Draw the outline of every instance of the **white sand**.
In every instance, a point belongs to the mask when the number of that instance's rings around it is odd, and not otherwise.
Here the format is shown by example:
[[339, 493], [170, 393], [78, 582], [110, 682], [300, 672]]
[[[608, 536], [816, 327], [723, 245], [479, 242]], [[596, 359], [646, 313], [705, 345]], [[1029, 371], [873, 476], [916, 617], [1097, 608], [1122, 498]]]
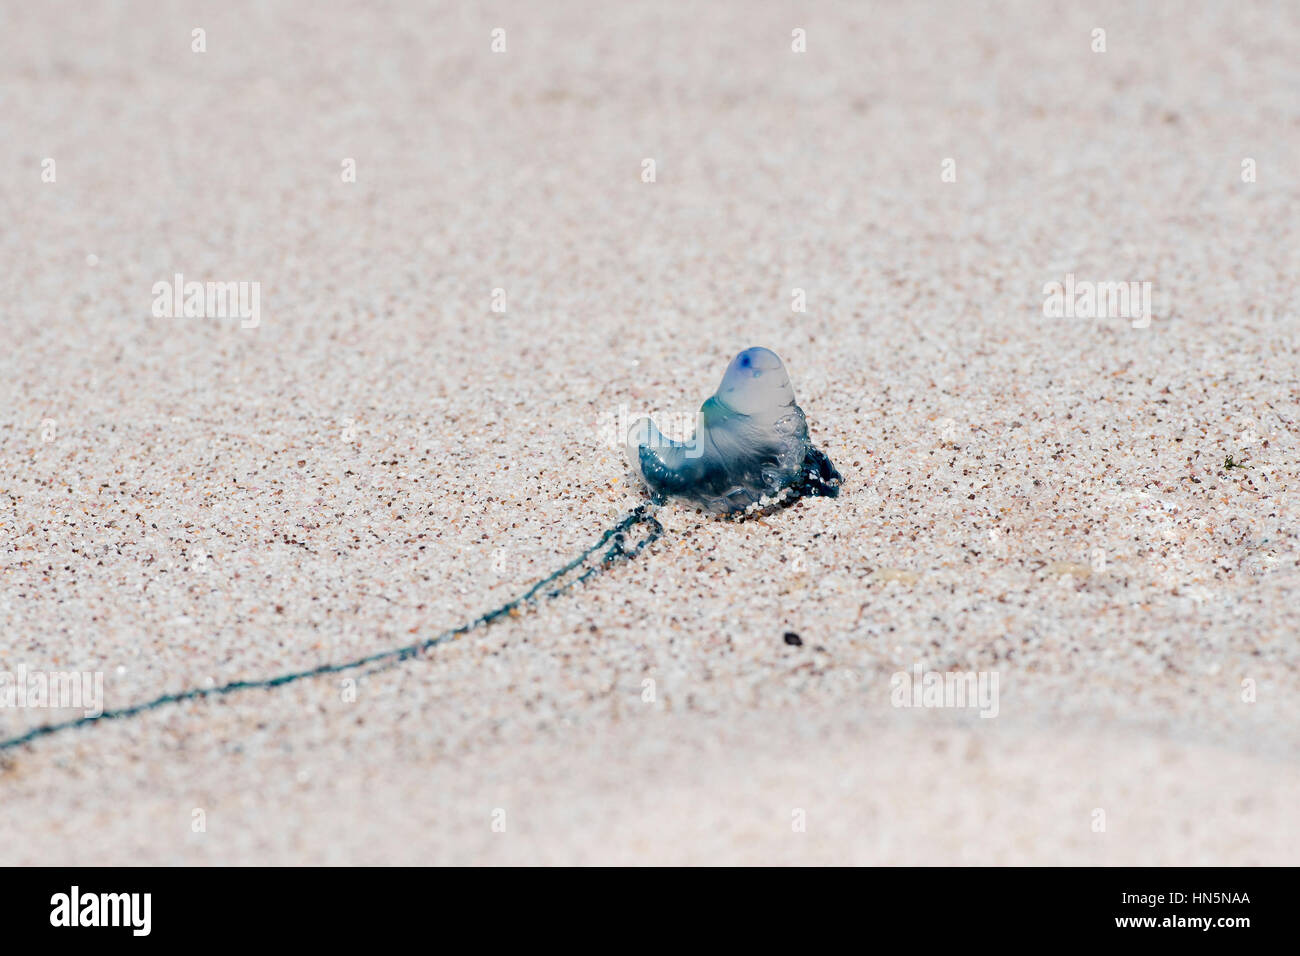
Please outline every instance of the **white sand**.
[[[570, 557], [642, 498], [601, 433], [620, 408], [690, 415], [740, 347], [765, 344], [785, 359], [814, 435], [845, 475], [845, 494], [735, 526], [667, 509], [667, 536], [645, 555], [545, 608], [361, 681], [350, 703], [335, 677], [179, 705], [0, 753], [0, 863], [504, 862], [1295, 863], [1300, 846], [1298, 287], [1300, 12], [1293, 4], [930, 5], [589, 3], [323, 6], [305, 4], [10, 4], [0, 16], [0, 316], [0, 668], [102, 670], [110, 708], [190, 687], [294, 670], [409, 643], [497, 605]], [[1146, 329], [1121, 318], [1045, 319], [1042, 286], [1066, 277], [1154, 283], [1157, 315]], [[999, 674], [999, 713], [891, 707], [890, 675], [914, 665]], [[151, 316], [154, 282], [186, 279], [261, 283], [261, 324]], [[0, 710], [2, 737], [67, 714]], [[207, 53], [190, 52], [192, 28], [206, 28]], [[793, 28], [807, 29], [807, 53], [790, 52]], [[791, 313], [792, 288], [807, 291], [807, 313]], [[1091, 52], [1092, 28], [1107, 29], [1107, 52]], [[507, 29], [507, 53], [489, 51], [496, 26]]]

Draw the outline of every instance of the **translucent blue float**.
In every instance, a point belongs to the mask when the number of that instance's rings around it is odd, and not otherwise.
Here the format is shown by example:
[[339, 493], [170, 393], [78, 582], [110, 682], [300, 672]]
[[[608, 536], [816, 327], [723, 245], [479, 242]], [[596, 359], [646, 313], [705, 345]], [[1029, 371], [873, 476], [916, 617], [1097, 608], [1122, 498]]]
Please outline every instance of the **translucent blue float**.
[[717, 391], [701, 405], [695, 436], [681, 443], [665, 437], [648, 417], [634, 422], [627, 437], [627, 453], [630, 466], [656, 500], [679, 499], [713, 514], [735, 514], [767, 500], [774, 502], [815, 495], [837, 497], [843, 479], [827, 456], [810, 442], [805, 414], [798, 406], [788, 373], [779, 357], [767, 348], [753, 347], [739, 353], [730, 363]]

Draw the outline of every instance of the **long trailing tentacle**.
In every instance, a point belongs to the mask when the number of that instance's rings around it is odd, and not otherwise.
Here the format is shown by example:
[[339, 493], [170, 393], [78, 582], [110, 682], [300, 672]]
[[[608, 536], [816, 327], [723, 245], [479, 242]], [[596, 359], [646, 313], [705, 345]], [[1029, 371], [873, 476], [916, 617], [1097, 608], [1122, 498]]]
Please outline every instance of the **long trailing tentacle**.
[[[18, 735], [0, 741], [0, 751], [13, 749], [43, 737], [107, 720], [126, 719], [170, 704], [253, 689], [271, 689], [310, 678], [343, 672], [378, 664], [393, 665], [411, 659], [436, 646], [456, 639], [472, 631], [566, 593], [617, 562], [632, 560], [662, 536], [664, 529], [654, 515], [659, 505], [652, 500], [634, 509], [609, 528], [590, 546], [572, 560], [536, 582], [526, 591], [502, 605], [458, 626], [416, 643], [375, 653], [341, 663], [326, 663], [310, 669], [287, 673], [267, 678], [239, 680], [213, 687], [199, 687], [160, 696], [141, 703], [71, 720], [38, 726]], [[637, 528], [643, 529], [643, 538], [629, 546], [629, 535]], [[586, 564], [599, 553], [595, 564]]]

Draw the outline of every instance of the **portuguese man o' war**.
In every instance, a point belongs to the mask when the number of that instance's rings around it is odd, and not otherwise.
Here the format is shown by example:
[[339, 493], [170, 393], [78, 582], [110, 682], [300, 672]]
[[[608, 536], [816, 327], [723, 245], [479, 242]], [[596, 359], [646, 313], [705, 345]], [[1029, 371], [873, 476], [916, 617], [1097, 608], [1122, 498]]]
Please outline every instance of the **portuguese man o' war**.
[[626, 439], [629, 465], [658, 501], [674, 498], [692, 503], [715, 515], [741, 512], [765, 498], [776, 500], [789, 496], [837, 496], [843, 480], [828, 457], [811, 443], [804, 413], [797, 404], [789, 376], [780, 358], [767, 348], [753, 347], [739, 353], [731, 362], [716, 392], [701, 405], [694, 437], [685, 443], [665, 438], [649, 418], [643, 418], [634, 423]]

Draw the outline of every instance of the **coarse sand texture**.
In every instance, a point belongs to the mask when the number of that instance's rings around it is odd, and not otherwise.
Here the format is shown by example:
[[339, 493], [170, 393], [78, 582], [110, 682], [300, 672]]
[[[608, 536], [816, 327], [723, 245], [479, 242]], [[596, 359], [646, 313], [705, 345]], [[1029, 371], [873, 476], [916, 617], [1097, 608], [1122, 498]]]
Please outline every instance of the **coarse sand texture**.
[[[165, 698], [167, 703], [0, 749], [0, 864], [750, 864], [1282, 864], [1300, 860], [1300, 317], [1300, 4], [1060, 2], [863, 4], [828, 2], [169, 3], [48, 1], [0, 9], [0, 737]], [[652, 418], [659, 452], [687, 443], [730, 362], [758, 345], [787, 369], [807, 436], [843, 483], [748, 516], [700, 514], [690, 493], [657, 506], [626, 455], [629, 429]], [[746, 500], [768, 467], [734, 450], [708, 462]], [[705, 423], [771, 439], [784, 401]], [[771, 441], [774, 488], [812, 476], [783, 440]]]

